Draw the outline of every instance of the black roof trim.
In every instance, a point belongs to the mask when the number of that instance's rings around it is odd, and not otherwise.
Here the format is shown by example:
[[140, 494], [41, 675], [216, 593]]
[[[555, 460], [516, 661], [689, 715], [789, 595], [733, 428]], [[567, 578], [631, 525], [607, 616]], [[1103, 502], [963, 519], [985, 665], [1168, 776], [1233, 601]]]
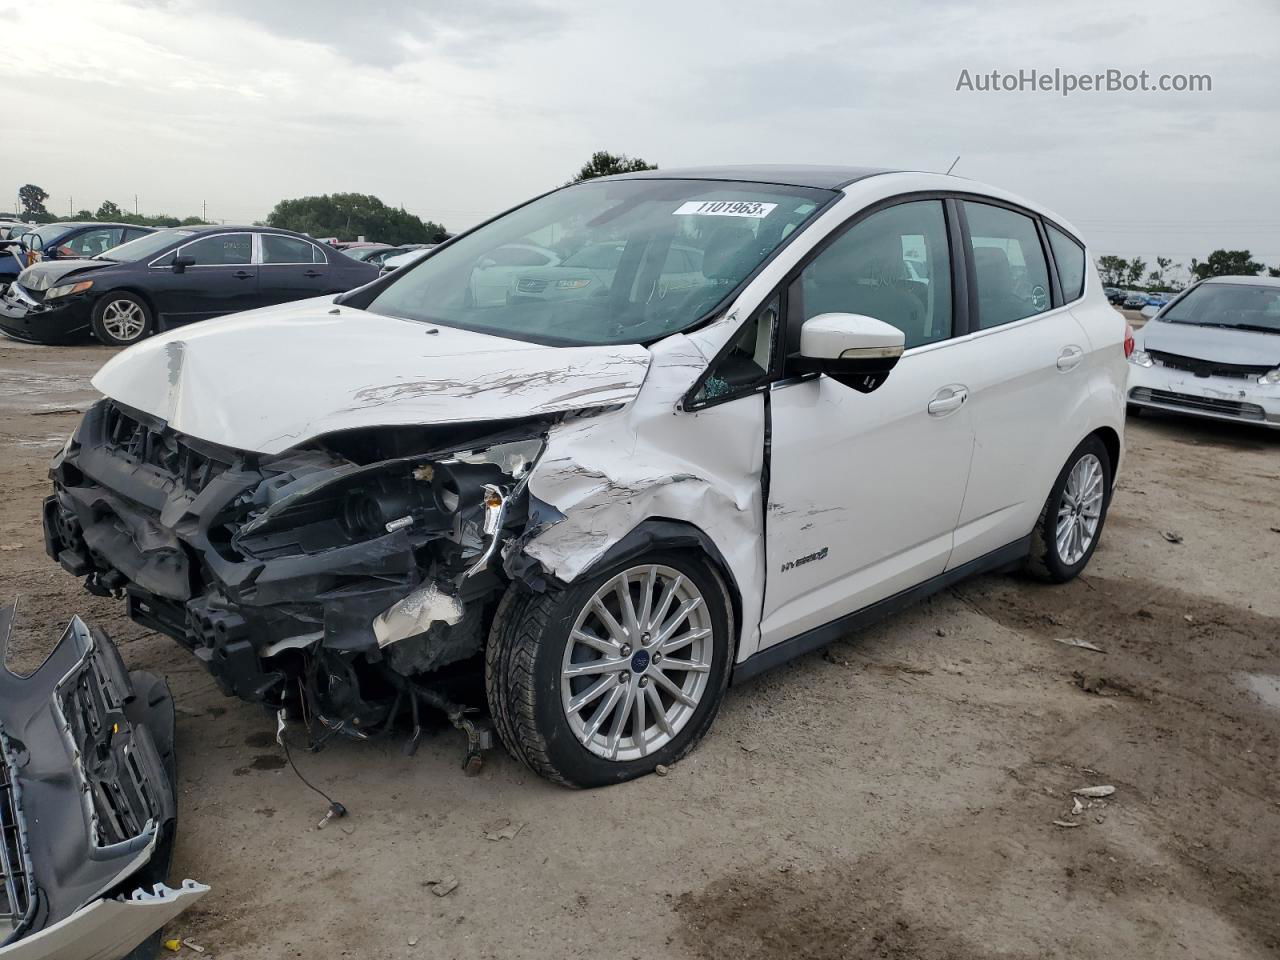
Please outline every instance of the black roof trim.
[[850, 166], [779, 164], [745, 164], [686, 168], [663, 169], [622, 174], [600, 179], [677, 179], [750, 182], [838, 190], [862, 179], [886, 173], [904, 172], [898, 169]]

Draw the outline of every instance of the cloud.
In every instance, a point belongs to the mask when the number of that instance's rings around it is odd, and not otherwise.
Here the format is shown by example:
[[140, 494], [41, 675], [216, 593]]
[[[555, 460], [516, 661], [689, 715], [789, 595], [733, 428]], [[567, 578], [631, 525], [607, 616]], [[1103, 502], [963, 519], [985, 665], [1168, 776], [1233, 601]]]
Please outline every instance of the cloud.
[[351, 61], [361, 65], [392, 68], [429, 52], [461, 61], [483, 63], [497, 58], [506, 44], [532, 41], [553, 30], [564, 18], [564, 14], [547, 6], [515, 0], [470, 0], [466, 2], [360, 3], [347, 0], [223, 0], [209, 7], [259, 25], [277, 36], [320, 44]]

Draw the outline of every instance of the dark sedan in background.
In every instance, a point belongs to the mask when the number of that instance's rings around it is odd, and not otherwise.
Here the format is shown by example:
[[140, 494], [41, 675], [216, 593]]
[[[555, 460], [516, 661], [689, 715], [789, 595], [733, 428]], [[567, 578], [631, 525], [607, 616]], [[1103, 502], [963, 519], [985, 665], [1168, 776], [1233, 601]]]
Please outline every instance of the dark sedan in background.
[[25, 269], [0, 297], [0, 331], [13, 338], [40, 343], [62, 343], [84, 338], [90, 331], [103, 343], [119, 346], [137, 342], [151, 333], [182, 324], [289, 301], [347, 291], [377, 278], [378, 268], [354, 260], [305, 236], [273, 228], [211, 226], [157, 231], [84, 259], [60, 259], [37, 263]]

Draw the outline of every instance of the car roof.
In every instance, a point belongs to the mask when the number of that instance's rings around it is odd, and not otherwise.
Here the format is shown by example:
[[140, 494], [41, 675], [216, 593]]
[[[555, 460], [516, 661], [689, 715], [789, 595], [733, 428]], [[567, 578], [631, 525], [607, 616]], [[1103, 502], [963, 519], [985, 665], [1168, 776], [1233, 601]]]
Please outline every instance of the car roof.
[[153, 230], [158, 228], [134, 224], [128, 224], [117, 222], [91, 221], [58, 221], [52, 223], [33, 225], [38, 228], [45, 227], [60, 227], [68, 229], [75, 229], [85, 227], [132, 227]]
[[751, 182], [839, 190], [859, 180], [885, 173], [906, 172], [897, 169], [855, 166], [779, 164], [749, 164], [651, 170], [616, 175], [600, 179], [679, 179]]
[[1280, 287], [1280, 278], [1244, 275], [1229, 276], [1216, 276], [1207, 278], [1201, 281], [1202, 284], [1221, 283], [1241, 284], [1274, 287]]

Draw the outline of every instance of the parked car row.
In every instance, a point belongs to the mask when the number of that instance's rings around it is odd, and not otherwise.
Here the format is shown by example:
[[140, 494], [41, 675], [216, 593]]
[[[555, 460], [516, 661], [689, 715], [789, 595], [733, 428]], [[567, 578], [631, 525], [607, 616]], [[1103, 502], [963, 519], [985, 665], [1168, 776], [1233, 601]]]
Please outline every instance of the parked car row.
[[1169, 295], [1162, 293], [1150, 293], [1138, 291], [1128, 291], [1114, 287], [1104, 287], [1104, 293], [1111, 304], [1129, 309], [1140, 309], [1147, 306], [1162, 306], [1169, 302]]
[[13, 338], [40, 343], [66, 343], [92, 334], [103, 343], [116, 346], [130, 345], [157, 331], [200, 320], [304, 298], [347, 291], [377, 278], [379, 269], [346, 256], [303, 235], [272, 228], [213, 226], [165, 229], [106, 224], [50, 224], [21, 239], [29, 263], [0, 296], [0, 331]]

